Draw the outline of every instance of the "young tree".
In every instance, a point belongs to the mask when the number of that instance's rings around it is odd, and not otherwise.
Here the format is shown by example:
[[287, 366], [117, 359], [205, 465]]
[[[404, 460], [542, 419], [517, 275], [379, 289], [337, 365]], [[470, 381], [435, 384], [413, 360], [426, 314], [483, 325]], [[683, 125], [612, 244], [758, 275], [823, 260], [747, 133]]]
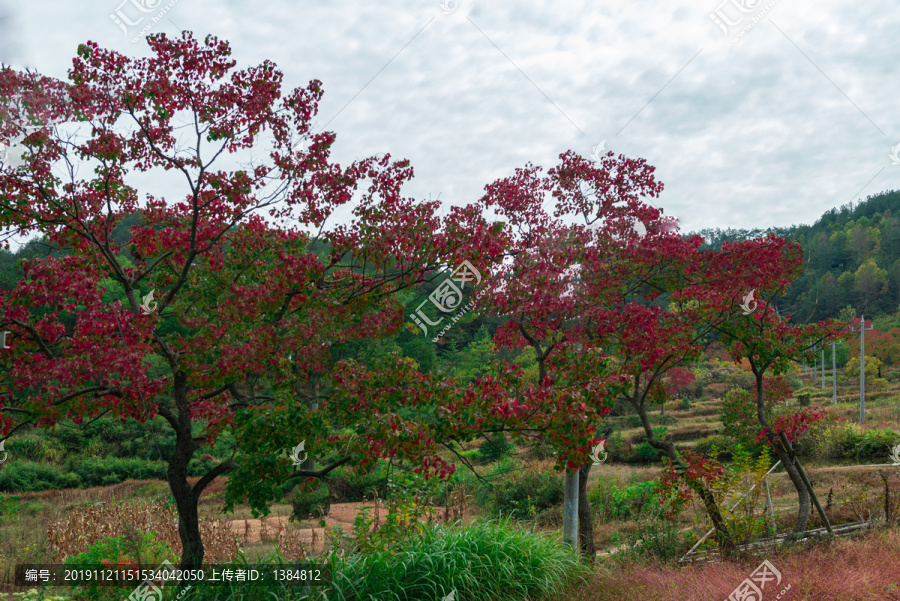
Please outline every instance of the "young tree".
[[[553, 413], [570, 416], [565, 438], [553, 440], [559, 453], [558, 462], [569, 473], [579, 470], [579, 536], [583, 553], [592, 559], [594, 554], [590, 509], [585, 491], [591, 463], [587, 458], [591, 447], [603, 439], [598, 436], [600, 420], [621, 388], [622, 377], [610, 377], [605, 355], [592, 338], [589, 324], [616, 283], [613, 274], [626, 271], [616, 257], [624, 235], [632, 227], [626, 220], [629, 215], [640, 214], [650, 223], [659, 215], [656, 210], [640, 202], [641, 197], [658, 195], [662, 187], [652, 179], [653, 168], [644, 161], [608, 155], [596, 164], [570, 152], [560, 155], [560, 164], [541, 176], [540, 169], [529, 164], [512, 176], [489, 185], [481, 202], [486, 207], [494, 205], [516, 233], [509, 250], [512, 258], [495, 270], [493, 291], [478, 306], [486, 314], [510, 316], [494, 335], [496, 345], [515, 349], [532, 348], [536, 358], [539, 384], [532, 393], [557, 406]], [[608, 281], [601, 283], [596, 272], [585, 269], [584, 265], [605, 262]], [[555, 212], [545, 208], [549, 196], [556, 202]], [[554, 439], [550, 432], [529, 428], [533, 432]], [[566, 223], [574, 218], [586, 220], [585, 225]]]
[[[447, 475], [450, 470], [435, 454], [427, 434], [398, 440], [392, 413], [426, 392], [392, 390], [393, 368], [409, 381], [421, 381], [408, 364], [387, 367], [383, 391], [364, 391], [333, 420], [324, 410], [329, 377], [353, 373], [353, 365], [333, 364], [332, 345], [391, 335], [403, 327], [402, 307], [392, 295], [428, 279], [439, 266], [498, 254], [505, 245], [502, 225], [487, 223], [475, 207], [454, 210], [444, 228], [435, 216], [437, 203], [402, 198], [399, 187], [413, 176], [409, 162], [367, 157], [344, 168], [330, 160], [333, 132], [310, 133], [310, 124], [323, 93], [319, 80], [283, 95], [280, 73], [272, 62], [237, 70], [228, 44], [209, 35], [202, 45], [186, 32], [181, 39], [150, 35], [151, 57], [134, 60], [90, 42], [80, 45], [67, 83], [3, 68], [0, 74], [2, 136], [19, 138], [25, 154], [20, 163], [0, 165], [0, 226], [18, 235], [38, 233], [67, 254], [24, 263], [25, 279], [0, 297], [0, 329], [8, 330], [11, 349], [1, 356], [0, 382], [9, 393], [0, 408], [1, 436], [35, 425], [49, 427], [69, 417], [76, 423], [105, 414], [143, 422], [159, 414], [177, 435], [166, 475], [178, 510], [183, 568], [200, 566], [204, 557], [196, 504], [207, 484], [229, 472], [229, 502], [244, 495], [256, 512], [280, 494], [277, 485], [287, 477], [321, 477], [339, 465], [366, 463], [373, 447], [397, 454], [431, 474]], [[233, 427], [240, 447], [191, 486], [186, 467], [196, 452]], [[169, 200], [148, 194], [144, 203], [125, 178], [133, 171], [172, 176], [184, 184], [185, 196]], [[283, 452], [304, 438], [314, 455], [335, 457], [318, 471], [311, 458], [296, 470]], [[130, 262], [110, 235], [117, 224], [137, 213], [141, 223], [131, 228]], [[326, 222], [355, 199], [351, 222], [326, 228]], [[265, 146], [265, 163], [252, 156], [238, 165], [236, 153]], [[49, 124], [80, 122], [77, 135]], [[354, 437], [333, 437], [336, 429], [353, 425]], [[36, 124], [32, 131], [21, 131], [22, 121]]]
[[[815, 360], [821, 347], [832, 340], [847, 336], [846, 323], [834, 320], [797, 326], [788, 323], [789, 316], [780, 316], [773, 302], [800, 273], [804, 264], [799, 245], [771, 234], [767, 237], [723, 245], [721, 259], [725, 268], [731, 269], [732, 278], [721, 282], [706, 300], [710, 312], [730, 311], [731, 318], [715, 325], [723, 340], [729, 342], [731, 355], [735, 361], [748, 360], [756, 381], [756, 417], [762, 429], [761, 438], [767, 441], [783, 464], [798, 494], [799, 507], [793, 533], [803, 532], [808, 522], [810, 507], [810, 497], [797, 466], [793, 462], [793, 442], [816, 415], [815, 410], [805, 408], [776, 423], [769, 420], [771, 404], [767, 404], [766, 373], [777, 376], [786, 372], [791, 362], [811, 363]], [[740, 300], [751, 290], [757, 291], [760, 302], [745, 303], [743, 312], [738, 314]], [[766, 281], [760, 281], [757, 275], [761, 271], [768, 274]], [[787, 446], [783, 442], [781, 433], [786, 434]]]

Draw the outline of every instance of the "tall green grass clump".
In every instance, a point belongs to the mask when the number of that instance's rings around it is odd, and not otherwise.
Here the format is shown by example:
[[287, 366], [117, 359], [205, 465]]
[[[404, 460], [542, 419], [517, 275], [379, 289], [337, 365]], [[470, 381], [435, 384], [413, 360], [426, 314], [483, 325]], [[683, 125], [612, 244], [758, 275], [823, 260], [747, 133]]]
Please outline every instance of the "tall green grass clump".
[[468, 601], [499, 601], [544, 598], [549, 595], [558, 594], [576, 578], [587, 575], [590, 570], [582, 564], [576, 554], [548, 536], [511, 525], [508, 518], [504, 523], [484, 522], [462, 529], [453, 526], [435, 525], [427, 526], [423, 535], [401, 552], [378, 552], [333, 558], [333, 585], [328, 595], [329, 601], [347, 601], [363, 599], [377, 599], [381, 601], [435, 601], [456, 590], [456, 598]]

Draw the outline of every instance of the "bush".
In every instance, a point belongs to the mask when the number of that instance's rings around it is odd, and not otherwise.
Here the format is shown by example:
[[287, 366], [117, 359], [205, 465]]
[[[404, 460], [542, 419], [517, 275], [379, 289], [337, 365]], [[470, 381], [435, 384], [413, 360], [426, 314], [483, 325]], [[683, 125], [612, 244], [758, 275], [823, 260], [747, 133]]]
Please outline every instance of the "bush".
[[531, 448], [531, 455], [537, 459], [546, 459], [555, 458], [557, 454], [551, 445], [542, 439], [538, 439]]
[[694, 450], [713, 459], [727, 459], [732, 456], [738, 443], [734, 437], [726, 435], [714, 435], [697, 440]]
[[539, 512], [556, 506], [563, 502], [564, 494], [563, 480], [560, 474], [525, 470], [516, 472], [512, 477], [494, 484], [489, 503], [490, 507], [495, 514], [510, 515], [518, 519], [533, 519]]
[[[118, 565], [148, 569], [155, 569], [165, 560], [174, 564], [178, 561], [175, 553], [167, 543], [156, 539], [156, 534], [147, 532], [134, 540], [125, 537], [105, 538], [93, 544], [85, 552], [69, 557], [64, 561], [65, 565], [75, 567], [111, 563], [111, 567]], [[113, 586], [99, 586], [93, 583], [72, 587], [77, 591], [91, 599], [100, 601], [111, 600], [121, 600], [124, 596], [121, 588]]]
[[728, 374], [723, 378], [724, 382], [728, 383], [734, 388], [748, 390], [748, 391], [754, 387], [756, 382], [754, 373], [737, 368], [731, 368]]
[[102, 458], [90, 457], [77, 461], [68, 461], [67, 466], [68, 470], [76, 474], [84, 487], [103, 486], [119, 483], [129, 479], [142, 480], [150, 479], [157, 480], [166, 480], [168, 466], [166, 462], [158, 461], [152, 461], [136, 458], [128, 458], [110, 457]]
[[314, 491], [308, 492], [301, 489], [297, 489], [292, 500], [293, 511], [290, 520], [304, 520], [314, 518], [323, 518], [329, 514], [331, 501], [329, 488], [326, 484], [320, 481], [318, 486]]
[[[113, 455], [118, 458], [134, 458], [159, 461], [164, 457], [168, 457], [175, 449], [175, 433], [162, 426], [163, 417], [158, 417], [143, 424], [131, 419], [123, 423], [116, 419], [104, 416], [76, 428], [57, 428], [55, 432], [48, 432], [45, 436], [48, 441], [58, 442], [67, 453], [84, 457], [86, 449], [91, 448], [91, 452], [99, 456]], [[230, 449], [227, 453], [223, 450], [222, 455], [230, 454]]]
[[638, 461], [645, 463], [651, 463], [656, 462], [660, 454], [660, 451], [654, 448], [646, 441], [644, 441], [635, 446], [635, 453]]
[[615, 519], [628, 520], [637, 518], [647, 507], [656, 502], [656, 481], [650, 481], [634, 484], [622, 489], [615, 478], [601, 478], [596, 486], [588, 490], [588, 501], [592, 509], [600, 519], [608, 521]]
[[70, 487], [78, 484], [77, 476], [65, 474], [59, 467], [45, 465], [25, 460], [21, 460], [10, 464], [0, 471], [0, 492], [31, 492]]
[[863, 431], [862, 438], [855, 447], [855, 457], [860, 460], [865, 459], [881, 458], [886, 460], [893, 447], [897, 444], [900, 439], [900, 434], [890, 430], [874, 428]]
[[43, 461], [45, 458], [42, 441], [39, 437], [28, 437], [8, 441], [5, 450], [9, 452], [11, 456], [22, 459], [38, 462]]
[[634, 450], [632, 443], [623, 439], [620, 432], [614, 432], [608, 439], [605, 445], [605, 449], [610, 459], [625, 463], [633, 463], [638, 461], [637, 456]]
[[488, 438], [481, 445], [478, 450], [481, 457], [485, 462], [492, 462], [497, 461], [506, 456], [514, 447], [507, 440], [503, 432]]
[[870, 428], [866, 430], [862, 429], [858, 423], [833, 423], [813, 431], [814, 446], [809, 454], [830, 459], [842, 459], [856, 461], [880, 459], [884, 462], [888, 460], [888, 455], [892, 449], [900, 440], [900, 434], [889, 429]]
[[671, 562], [680, 558], [691, 546], [691, 532], [679, 533], [678, 528], [673, 521], [662, 517], [661, 513], [654, 508], [639, 520], [639, 528], [633, 532], [625, 532], [623, 541], [616, 535], [612, 536], [614, 544], [625, 542], [629, 548], [625, 551], [614, 556], [616, 561], [627, 563], [644, 563], [648, 560], [655, 562]]
[[371, 472], [363, 474], [353, 468], [339, 468], [328, 474], [325, 479], [335, 502], [358, 502], [372, 499], [374, 494], [383, 499], [387, 494], [388, 466], [383, 463], [378, 463]]

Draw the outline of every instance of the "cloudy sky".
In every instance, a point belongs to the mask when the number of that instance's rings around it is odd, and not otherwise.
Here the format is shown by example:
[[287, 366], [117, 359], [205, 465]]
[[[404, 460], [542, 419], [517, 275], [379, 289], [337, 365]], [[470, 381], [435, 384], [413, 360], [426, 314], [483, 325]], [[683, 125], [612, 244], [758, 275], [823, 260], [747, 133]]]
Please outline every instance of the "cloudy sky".
[[134, 57], [150, 54], [141, 31], [175, 34], [184, 29], [229, 40], [239, 67], [271, 59], [284, 71], [286, 87], [304, 86], [311, 78], [323, 81], [325, 94], [316, 123], [338, 134], [333, 156], [342, 164], [381, 152], [412, 160], [416, 175], [404, 195], [462, 205], [478, 199], [485, 185], [530, 162], [550, 168], [568, 148], [588, 157], [597, 146], [654, 164], [666, 191], [653, 203], [679, 219], [683, 232], [709, 227], [763, 227], [811, 223], [824, 211], [900, 185], [900, 77], [900, 11], [886, 0], [863, 2], [772, 0], [673, 0], [665, 2], [488, 2], [477, 0], [351, 2], [212, 0], [95, 0], [78, 2], [0, 2], [0, 61], [64, 79], [78, 44], [90, 40]]

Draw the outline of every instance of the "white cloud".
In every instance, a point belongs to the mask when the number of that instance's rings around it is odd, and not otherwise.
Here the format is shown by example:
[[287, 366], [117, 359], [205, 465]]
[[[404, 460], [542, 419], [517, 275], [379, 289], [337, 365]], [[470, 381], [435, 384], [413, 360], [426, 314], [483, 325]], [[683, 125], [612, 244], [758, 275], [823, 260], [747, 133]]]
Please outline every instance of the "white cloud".
[[[531, 0], [505, 4], [462, 0], [451, 14], [443, 15], [439, 4], [397, 0], [377, 3], [179, 0], [152, 30], [176, 34], [178, 27], [193, 30], [200, 40], [209, 32], [230, 41], [239, 66], [271, 59], [285, 72], [285, 86], [302, 86], [313, 78], [323, 80], [325, 93], [316, 121], [339, 134], [333, 156], [342, 163], [381, 152], [411, 160], [417, 175], [404, 194], [427, 200], [429, 194], [456, 205], [477, 200], [485, 185], [530, 161], [548, 168], [569, 148], [587, 157], [603, 138], [611, 151], [649, 160], [666, 189], [653, 203], [679, 218], [683, 232], [705, 227], [763, 227], [813, 221], [825, 210], [886, 189], [900, 188], [900, 169], [886, 156], [900, 140], [900, 120], [894, 107], [895, 67], [900, 49], [895, 42], [900, 16], [885, 0], [851, 6], [831, 0], [814, 3], [779, 0], [737, 44], [729, 41], [709, 18], [720, 0], [663, 4], [570, 2], [564, 6]], [[131, 43], [109, 18], [119, 2], [94, 0], [82, 4], [16, 3], [19, 63], [64, 78], [78, 44], [89, 39], [131, 55], [148, 55], [145, 43]]]

